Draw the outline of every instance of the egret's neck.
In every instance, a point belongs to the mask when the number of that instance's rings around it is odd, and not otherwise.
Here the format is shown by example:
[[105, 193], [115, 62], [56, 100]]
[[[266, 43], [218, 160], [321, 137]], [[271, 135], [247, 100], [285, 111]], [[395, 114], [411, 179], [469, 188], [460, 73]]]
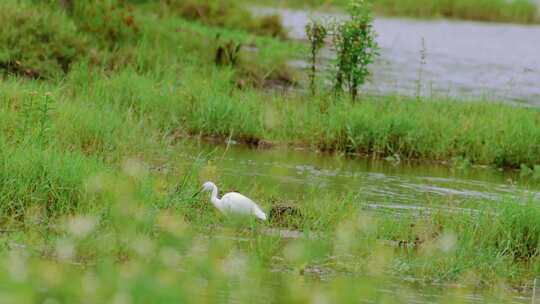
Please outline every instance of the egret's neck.
[[221, 209], [222, 205], [221, 206], [221, 201], [218, 197], [218, 189], [216, 185], [213, 185], [213, 186], [211, 194], [211, 201], [214, 206], [219, 209]]

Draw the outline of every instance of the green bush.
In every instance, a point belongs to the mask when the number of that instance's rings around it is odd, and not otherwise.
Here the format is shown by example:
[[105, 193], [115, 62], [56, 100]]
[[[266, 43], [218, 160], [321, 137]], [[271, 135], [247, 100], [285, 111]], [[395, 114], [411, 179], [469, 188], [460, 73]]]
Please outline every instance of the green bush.
[[188, 20], [195, 20], [207, 25], [247, 31], [259, 35], [283, 38], [287, 36], [285, 29], [283, 28], [280, 16], [274, 15], [256, 18], [250, 12], [234, 2], [222, 0], [162, 0], [162, 10], [176, 14]]
[[50, 78], [57, 74], [66, 73], [73, 62], [84, 54], [86, 41], [85, 37], [77, 32], [75, 24], [61, 12], [52, 10], [43, 5], [31, 5], [23, 1], [17, 1], [7, 0], [0, 3], [0, 52], [0, 73], [22, 75], [34, 78]]
[[336, 74], [334, 82], [334, 87], [336, 92], [340, 92], [345, 85], [353, 101], [357, 98], [359, 87], [364, 84], [367, 78], [370, 74], [368, 67], [374, 60], [378, 53], [378, 46], [375, 38], [376, 34], [373, 28], [372, 5], [370, 1], [351, 1], [349, 9], [351, 19], [335, 25], [333, 40], [336, 53]]
[[73, 2], [72, 17], [79, 30], [86, 33], [95, 38], [99, 46], [110, 49], [116, 49], [120, 44], [133, 42], [138, 40], [139, 34], [139, 29], [134, 16], [131, 7], [120, 0], [98, 0], [92, 1], [78, 0]]

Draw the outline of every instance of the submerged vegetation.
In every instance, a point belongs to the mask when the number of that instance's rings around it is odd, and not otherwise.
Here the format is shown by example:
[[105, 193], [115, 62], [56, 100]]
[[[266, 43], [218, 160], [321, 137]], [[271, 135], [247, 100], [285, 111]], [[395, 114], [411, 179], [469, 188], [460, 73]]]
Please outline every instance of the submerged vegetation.
[[[273, 189], [261, 189], [255, 181], [243, 185], [215, 174], [216, 155], [200, 155], [185, 159], [187, 137], [217, 137], [262, 146], [264, 142], [311, 147], [321, 150], [415, 159], [452, 160], [505, 167], [531, 167], [540, 163], [538, 113], [533, 109], [483, 102], [462, 103], [449, 100], [359, 96], [363, 101], [355, 103], [347, 96], [336, 97], [325, 90], [312, 96], [299, 91], [283, 92], [294, 81], [282, 68], [289, 59], [307, 52], [302, 44], [253, 34], [245, 28], [220, 28], [162, 12], [171, 1], [114, 6], [117, 22], [112, 33], [95, 14], [77, 14], [77, 0], [71, 16], [55, 5], [35, 4], [40, 1], [9, 0], [0, 2], [0, 13], [19, 18], [1, 18], [0, 51], [2, 78], [0, 82], [0, 251], [0, 300], [7, 302], [99, 302], [132, 303], [165, 302], [222, 302], [227, 301], [297, 303], [312, 301], [355, 302], [360, 298], [380, 303], [396, 303], [396, 296], [385, 294], [379, 286], [395, 283], [395, 276], [417, 278], [417, 284], [462, 282], [438, 290], [449, 303], [477, 287], [506, 292], [496, 293], [492, 302], [506, 302], [515, 288], [530, 290], [532, 279], [539, 275], [540, 209], [532, 199], [461, 203], [456, 212], [447, 212], [445, 206], [456, 206], [454, 201], [435, 202], [433, 207], [398, 216], [389, 212], [368, 210], [361, 193], [323, 193], [309, 188], [294, 204], [292, 215], [282, 221], [265, 223], [223, 217], [203, 198], [192, 197], [202, 182], [211, 179], [250, 195], [268, 212], [274, 204], [270, 199]], [[395, 292], [406, 300], [411, 288], [401, 281]], [[282, 237], [280, 227], [299, 230], [297, 238]], [[98, 16], [105, 18], [107, 13], [89, 5]], [[69, 55], [69, 68], [63, 69], [64, 53]], [[247, 76], [264, 82], [259, 87]], [[25, 69], [13, 69], [18, 60]], [[221, 47], [227, 55], [216, 57]], [[25, 34], [24, 41], [13, 38]]]

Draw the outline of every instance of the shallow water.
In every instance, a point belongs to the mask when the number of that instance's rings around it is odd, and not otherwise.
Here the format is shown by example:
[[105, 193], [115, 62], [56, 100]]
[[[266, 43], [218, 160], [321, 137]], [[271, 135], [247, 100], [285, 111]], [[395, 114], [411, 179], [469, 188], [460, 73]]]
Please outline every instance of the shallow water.
[[[378, 35], [377, 40], [381, 49], [381, 55], [372, 68], [373, 74], [372, 81], [363, 88], [374, 94], [396, 94], [416, 96], [419, 81], [421, 84], [421, 94], [425, 96], [444, 96], [466, 98], [484, 98], [505, 101], [522, 102], [540, 107], [540, 26], [437, 20], [417, 20], [397, 18], [382, 18], [378, 17], [373, 24]], [[292, 39], [305, 39], [304, 26], [311, 18], [326, 20], [346, 18], [344, 15], [269, 8], [257, 8], [253, 11], [258, 14], [278, 14], [282, 16], [284, 25], [288, 28]], [[425, 64], [421, 64], [422, 41], [424, 41], [426, 55]], [[291, 64], [301, 67], [307, 66], [305, 62], [300, 60]], [[331, 58], [331, 53], [327, 50], [321, 56], [327, 59]]]
[[[359, 202], [373, 207], [384, 206], [397, 210], [406, 210], [443, 203], [452, 207], [460, 207], [461, 203], [469, 201], [488, 201], [496, 203], [508, 198], [517, 197], [521, 198], [540, 197], [540, 193], [526, 185], [526, 180], [516, 184], [518, 173], [485, 168], [459, 169], [441, 165], [407, 164], [383, 160], [353, 159], [298, 150], [277, 149], [257, 150], [238, 145], [232, 145], [228, 147], [200, 144], [201, 146], [191, 148], [211, 154], [213, 158], [212, 165], [219, 179], [226, 182], [226, 186], [235, 188], [226, 190], [255, 189], [278, 201], [296, 201], [308, 192], [319, 191], [338, 193], [352, 193], [357, 195]], [[186, 158], [193, 158], [196, 153], [187, 153]]]

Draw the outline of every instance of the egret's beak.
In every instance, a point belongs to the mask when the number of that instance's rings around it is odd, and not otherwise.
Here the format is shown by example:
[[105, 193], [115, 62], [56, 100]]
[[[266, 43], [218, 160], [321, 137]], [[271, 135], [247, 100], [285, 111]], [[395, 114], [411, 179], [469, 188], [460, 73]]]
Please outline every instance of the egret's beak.
[[193, 194], [192, 198], [194, 198], [200, 194], [204, 189], [202, 188], [201, 187], [198, 191]]

